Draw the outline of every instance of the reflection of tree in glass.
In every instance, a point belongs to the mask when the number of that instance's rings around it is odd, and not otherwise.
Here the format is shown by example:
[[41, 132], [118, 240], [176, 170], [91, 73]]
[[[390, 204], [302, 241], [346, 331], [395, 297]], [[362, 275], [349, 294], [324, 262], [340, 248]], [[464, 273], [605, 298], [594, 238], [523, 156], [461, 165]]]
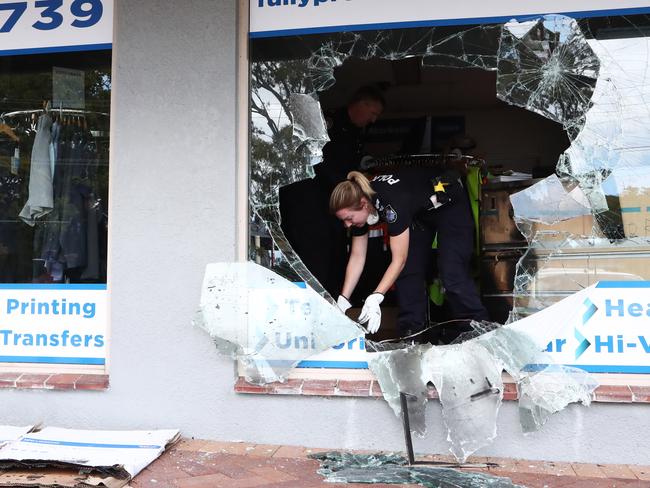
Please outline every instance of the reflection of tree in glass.
[[276, 209], [279, 187], [309, 177], [308, 169], [309, 161], [307, 155], [295, 150], [292, 141], [292, 116], [289, 106], [289, 98], [292, 93], [309, 93], [306, 63], [302, 60], [270, 61], [253, 63], [251, 67], [252, 88], [251, 93], [251, 186], [250, 197], [252, 206], [262, 212], [265, 218], [279, 221]]
[[42, 101], [51, 96], [52, 86], [52, 81], [51, 72], [47, 73], [12, 74], [4, 74], [0, 76], [0, 113], [22, 110], [37, 109], [42, 108]]
[[[258, 260], [291, 281], [315, 281], [294, 253], [285, 238], [279, 225], [279, 188], [283, 186], [309, 177], [310, 156], [305, 148], [296, 150], [293, 141], [293, 118], [288, 104], [292, 93], [309, 93], [313, 91], [309, 85], [307, 64], [303, 59], [283, 61], [271, 61], [251, 63], [251, 141], [249, 198], [251, 205], [251, 238], [259, 237], [263, 248], [270, 245], [270, 249], [256, 248], [253, 241], [250, 249], [255, 249], [253, 259]], [[321, 286], [314, 282], [313, 286], [318, 292]], [[261, 228], [259, 221], [264, 222], [266, 229]]]
[[[10, 73], [0, 75], [0, 113], [22, 110], [36, 110], [42, 108], [43, 101], [52, 99], [52, 71], [49, 69], [45, 71], [32, 73]], [[110, 66], [105, 68], [88, 70], [85, 73], [85, 96], [88, 110], [108, 111], [110, 102], [111, 84], [111, 74]]]
[[108, 102], [110, 101], [111, 86], [112, 86], [110, 70], [104, 70], [94, 69], [86, 72], [86, 96], [92, 100]]
[[[305, 281], [315, 290], [322, 294], [326, 293], [293, 251], [280, 228], [279, 201], [279, 188], [310, 177], [311, 155], [307, 146], [296, 148], [293, 131], [293, 117], [290, 106], [291, 94], [308, 94], [314, 91], [310, 84], [307, 60], [289, 60], [285, 61], [270, 61], [253, 63], [251, 67], [251, 148], [250, 191], [249, 196], [251, 203], [251, 237], [271, 237], [261, 240], [269, 243], [270, 249], [256, 249], [254, 258], [264, 263], [266, 255], [271, 258], [268, 267], [292, 282]], [[264, 221], [266, 229], [260, 229], [259, 221]]]

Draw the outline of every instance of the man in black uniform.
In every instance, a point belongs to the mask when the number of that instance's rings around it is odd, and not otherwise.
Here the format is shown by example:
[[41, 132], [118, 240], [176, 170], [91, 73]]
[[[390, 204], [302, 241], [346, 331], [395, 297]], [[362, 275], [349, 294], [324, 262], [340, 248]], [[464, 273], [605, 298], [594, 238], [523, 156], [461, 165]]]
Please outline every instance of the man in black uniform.
[[329, 213], [328, 206], [329, 196], [334, 187], [347, 176], [348, 172], [359, 169], [359, 165], [363, 155], [363, 130], [377, 119], [384, 109], [385, 102], [380, 90], [368, 86], [358, 89], [347, 105], [327, 118], [329, 141], [323, 149], [323, 161], [315, 166], [315, 179], [302, 181], [280, 188], [280, 210], [282, 221], [282, 229], [293, 248], [310, 271], [329, 293], [335, 296], [340, 290], [344, 275], [347, 258], [347, 240], [345, 231], [337, 220]]
[[385, 101], [380, 91], [370, 86], [366, 86], [357, 90], [347, 106], [338, 110], [327, 118], [328, 132], [330, 140], [323, 149], [323, 162], [315, 166], [316, 178], [320, 184], [326, 187], [328, 198], [335, 185], [344, 180], [350, 171], [359, 170], [360, 161], [364, 155], [363, 148], [363, 130], [369, 125], [375, 122], [385, 108]]

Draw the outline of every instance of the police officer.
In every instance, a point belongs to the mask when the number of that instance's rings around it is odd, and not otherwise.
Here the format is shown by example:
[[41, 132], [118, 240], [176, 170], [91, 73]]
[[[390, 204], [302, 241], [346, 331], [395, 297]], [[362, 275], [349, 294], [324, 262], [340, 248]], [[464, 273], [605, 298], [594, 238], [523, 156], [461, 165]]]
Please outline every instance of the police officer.
[[376, 121], [385, 108], [385, 99], [379, 90], [371, 86], [365, 86], [357, 90], [346, 106], [327, 117], [328, 133], [330, 140], [323, 148], [323, 162], [315, 166], [316, 178], [320, 183], [329, 187], [327, 193], [328, 197], [335, 185], [346, 179], [347, 175], [350, 171], [359, 170], [360, 161], [364, 155], [363, 146], [363, 132], [366, 127]]
[[388, 224], [392, 260], [374, 291], [366, 300], [358, 321], [368, 324], [369, 333], [376, 333], [382, 319], [380, 305], [386, 293], [394, 283], [399, 307], [398, 326], [403, 335], [420, 331], [428, 325], [427, 318], [428, 299], [425, 286], [432, 242], [437, 232], [438, 250], [437, 265], [448, 303], [454, 319], [488, 320], [488, 314], [481, 302], [469, 270], [473, 248], [474, 226], [468, 199], [459, 172], [435, 168], [400, 168], [389, 174], [377, 175], [370, 181], [360, 172], [351, 172], [345, 181], [336, 186], [330, 198], [330, 211], [349, 228], [353, 228], [352, 248], [338, 305], [344, 313], [350, 306], [348, 298], [355, 288], [364, 267], [368, 240], [368, 226], [382, 220]]
[[337, 295], [342, 285], [347, 257], [347, 238], [343, 229], [335, 218], [328, 211], [329, 196], [336, 184], [344, 180], [349, 172], [358, 169], [363, 153], [363, 131], [370, 124], [376, 121], [384, 109], [385, 101], [380, 91], [374, 87], [366, 86], [357, 90], [347, 105], [327, 118], [329, 141], [323, 149], [323, 161], [315, 166], [316, 177], [312, 180], [305, 180], [280, 188], [280, 207], [283, 231], [292, 246], [309, 270], [331, 295]]

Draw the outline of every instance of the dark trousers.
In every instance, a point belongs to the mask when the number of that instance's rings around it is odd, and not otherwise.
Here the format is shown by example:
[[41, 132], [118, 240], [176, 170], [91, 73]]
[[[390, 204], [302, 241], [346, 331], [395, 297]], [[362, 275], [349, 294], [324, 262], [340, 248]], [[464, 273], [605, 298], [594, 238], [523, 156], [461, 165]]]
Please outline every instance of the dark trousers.
[[481, 302], [477, 288], [471, 276], [470, 269], [474, 238], [474, 227], [468, 204], [459, 202], [428, 213], [410, 226], [408, 257], [405, 266], [396, 282], [396, 294], [399, 306], [398, 327], [403, 332], [409, 330], [416, 332], [427, 326], [428, 293], [426, 287], [426, 282], [431, 266], [431, 248], [436, 231], [438, 236], [437, 265], [439, 276], [445, 289], [445, 295], [452, 319], [488, 320], [488, 313]]
[[312, 274], [330, 294], [336, 298], [342, 287], [347, 261], [347, 235], [344, 227], [338, 219], [328, 212], [329, 194], [326, 188], [315, 179], [308, 179], [280, 188], [280, 203], [281, 227], [291, 246]]

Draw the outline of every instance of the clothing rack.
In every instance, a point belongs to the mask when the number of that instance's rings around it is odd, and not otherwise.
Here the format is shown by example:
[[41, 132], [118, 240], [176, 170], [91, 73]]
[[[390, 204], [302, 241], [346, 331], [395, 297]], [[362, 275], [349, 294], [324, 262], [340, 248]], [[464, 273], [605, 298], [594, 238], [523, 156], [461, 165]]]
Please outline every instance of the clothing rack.
[[367, 158], [361, 161], [361, 170], [380, 170], [397, 167], [419, 167], [462, 166], [466, 167], [475, 166], [485, 168], [486, 164], [485, 160], [468, 155], [459, 155], [451, 153], [433, 153], [431, 154], [397, 155], [386, 156], [378, 158]]
[[[105, 117], [107, 121], [110, 116], [109, 113], [91, 110], [79, 109], [67, 109], [60, 106], [52, 109], [50, 101], [44, 101], [42, 109], [34, 109], [13, 111], [0, 114], [0, 132], [3, 132], [2, 127], [6, 128], [4, 132], [13, 131], [15, 130], [28, 132], [36, 130], [37, 119], [43, 114], [50, 114], [56, 119], [64, 125], [70, 124], [77, 125], [85, 130], [89, 128], [92, 124], [95, 130], [90, 130], [91, 135], [96, 138], [107, 138], [108, 130], [97, 130], [102, 128], [95, 125], [99, 124], [101, 126], [108, 125], [97, 120]], [[19, 136], [10, 137], [16, 141], [19, 141]], [[20, 117], [24, 118], [22, 123]], [[97, 122], [93, 124], [92, 119]]]
[[[76, 109], [66, 109], [58, 108], [53, 111], [60, 113], [68, 115], [96, 115], [109, 117], [110, 114], [102, 112], [93, 111]], [[4, 119], [6, 117], [15, 117], [23, 115], [40, 114], [45, 111], [42, 109], [34, 109], [32, 110], [24, 110], [9, 112], [4, 113], [0, 115], [0, 119]]]

